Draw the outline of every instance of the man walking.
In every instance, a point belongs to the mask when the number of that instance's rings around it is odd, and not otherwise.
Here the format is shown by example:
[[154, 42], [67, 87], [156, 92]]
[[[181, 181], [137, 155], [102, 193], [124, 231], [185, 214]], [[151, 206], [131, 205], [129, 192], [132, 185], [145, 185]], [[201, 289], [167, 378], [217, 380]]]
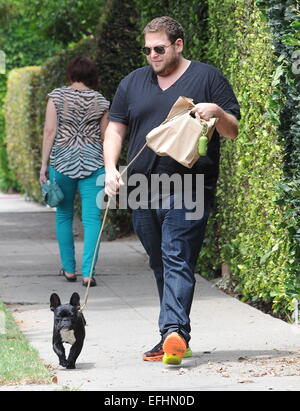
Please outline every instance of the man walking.
[[[191, 174], [193, 183], [192, 192], [197, 192], [196, 179], [197, 174], [204, 174], [204, 212], [200, 219], [193, 220], [186, 219], [187, 208], [183, 200], [181, 209], [176, 202], [176, 190], [169, 192], [170, 205], [166, 210], [161, 203], [155, 208], [151, 207], [151, 187], [149, 191], [149, 206], [133, 210], [133, 226], [149, 257], [149, 263], [155, 274], [160, 301], [159, 329], [161, 334], [161, 340], [154, 348], [143, 355], [143, 359], [147, 361], [163, 360], [165, 364], [181, 364], [182, 358], [191, 355], [189, 344], [191, 328], [190, 323], [190, 312], [195, 284], [194, 269], [202, 244], [207, 221], [212, 203], [219, 170], [219, 134], [229, 139], [236, 139], [238, 132], [239, 106], [231, 87], [225, 77], [215, 67], [196, 61], [191, 61], [183, 57], [184, 29], [175, 19], [165, 16], [153, 20], [144, 28], [145, 44], [143, 51], [147, 58], [148, 66], [137, 69], [124, 78], [120, 83], [112, 104], [109, 117], [110, 122], [105, 133], [104, 154], [106, 173], [106, 193], [110, 196], [116, 194], [123, 183], [116, 166], [125, 136], [129, 137], [128, 162], [132, 159], [144, 145], [146, 135], [165, 120], [172, 106], [179, 96], [191, 97], [196, 105], [193, 111], [197, 111], [203, 119], [218, 118], [216, 129], [209, 143], [207, 156], [201, 157], [191, 169], [186, 168], [168, 156], [160, 157], [147, 147], [142, 152], [129, 168], [128, 176], [140, 173], [150, 179], [153, 174], [181, 175]], [[166, 194], [159, 192], [160, 197]]]

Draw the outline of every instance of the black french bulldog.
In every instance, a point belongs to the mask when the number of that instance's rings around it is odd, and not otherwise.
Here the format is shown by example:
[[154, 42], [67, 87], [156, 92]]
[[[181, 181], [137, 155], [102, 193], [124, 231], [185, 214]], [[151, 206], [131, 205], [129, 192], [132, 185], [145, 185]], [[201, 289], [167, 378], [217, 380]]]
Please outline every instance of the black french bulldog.
[[[78, 311], [80, 307], [80, 297], [78, 293], [74, 292], [71, 297], [69, 304], [61, 304], [59, 296], [55, 293], [52, 294], [50, 298], [50, 308], [54, 313], [53, 345], [54, 352], [59, 356], [59, 364], [68, 369], [75, 369], [75, 363], [82, 349], [85, 336], [85, 328], [86, 322], [82, 313]], [[71, 346], [68, 359], [66, 359], [63, 343], [69, 343]]]

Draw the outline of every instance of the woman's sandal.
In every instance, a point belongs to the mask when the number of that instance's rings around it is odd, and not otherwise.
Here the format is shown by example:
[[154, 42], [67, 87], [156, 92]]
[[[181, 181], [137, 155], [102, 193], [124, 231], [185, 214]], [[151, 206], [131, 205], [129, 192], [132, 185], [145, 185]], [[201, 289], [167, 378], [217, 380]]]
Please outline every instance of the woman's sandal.
[[[91, 278], [90, 287], [93, 287], [97, 285], [96, 281], [94, 277]], [[86, 287], [88, 286], [89, 281], [86, 281], [82, 280], [82, 285]]]
[[66, 279], [66, 280], [70, 282], [74, 282], [77, 281], [77, 277], [76, 275], [68, 276], [67, 275], [64, 269], [62, 268], [60, 271], [60, 275], [63, 275]]

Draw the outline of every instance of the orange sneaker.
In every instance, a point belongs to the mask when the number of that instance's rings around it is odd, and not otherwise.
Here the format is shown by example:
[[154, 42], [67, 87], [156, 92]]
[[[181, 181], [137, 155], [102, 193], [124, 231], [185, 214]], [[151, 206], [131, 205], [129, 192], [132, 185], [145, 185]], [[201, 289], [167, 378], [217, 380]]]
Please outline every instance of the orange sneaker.
[[185, 340], [181, 335], [176, 332], [172, 332], [166, 337], [163, 343], [163, 349], [164, 353], [163, 358], [163, 363], [170, 365], [180, 365], [183, 357], [185, 356], [187, 349], [187, 345]]
[[146, 361], [154, 362], [155, 361], [161, 361], [163, 357], [164, 354], [163, 349], [163, 340], [162, 340], [150, 350], [144, 353], [143, 356], [143, 360]]
[[[145, 361], [151, 362], [162, 361], [163, 359], [164, 354], [163, 347], [163, 340], [162, 340], [150, 350], [144, 353], [142, 358], [144, 362]], [[188, 345], [187, 348], [184, 358], [188, 358], [192, 356], [192, 351], [190, 347]]]

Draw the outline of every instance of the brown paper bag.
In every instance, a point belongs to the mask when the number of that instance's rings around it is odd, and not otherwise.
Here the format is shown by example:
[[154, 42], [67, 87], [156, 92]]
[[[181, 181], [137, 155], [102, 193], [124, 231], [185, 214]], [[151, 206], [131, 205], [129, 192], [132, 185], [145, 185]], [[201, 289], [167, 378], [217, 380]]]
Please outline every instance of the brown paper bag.
[[195, 106], [192, 99], [180, 96], [176, 101], [164, 122], [147, 134], [146, 138], [147, 144], [155, 153], [161, 156], [169, 156], [186, 167], [191, 168], [199, 158], [198, 147], [198, 141], [201, 134], [207, 135], [209, 140], [213, 133], [217, 119], [213, 118], [208, 121], [201, 119], [197, 113], [195, 118], [190, 115], [191, 110]]

